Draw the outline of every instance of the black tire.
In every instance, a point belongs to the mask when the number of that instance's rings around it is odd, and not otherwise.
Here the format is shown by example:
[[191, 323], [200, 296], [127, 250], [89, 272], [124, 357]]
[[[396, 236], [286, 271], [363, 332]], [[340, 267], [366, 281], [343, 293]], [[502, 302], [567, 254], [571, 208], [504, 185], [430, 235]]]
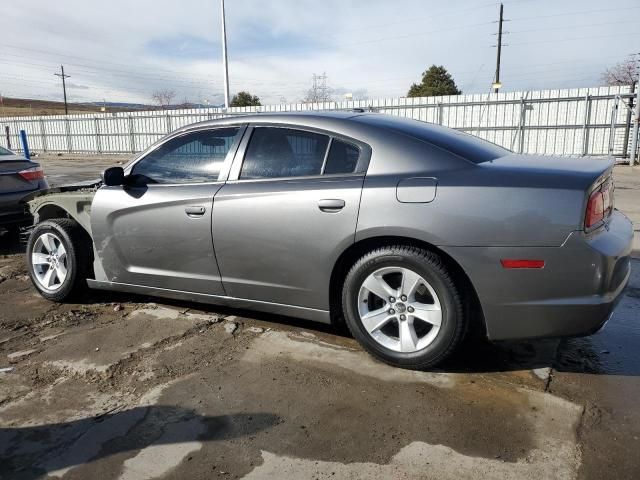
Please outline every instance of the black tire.
[[[61, 302], [74, 298], [87, 289], [86, 279], [92, 270], [92, 254], [91, 241], [89, 235], [78, 223], [71, 219], [62, 218], [44, 221], [36, 225], [31, 232], [27, 245], [26, 256], [30, 278], [33, 284], [42, 296], [50, 301]], [[37, 280], [32, 259], [32, 252], [37, 239], [44, 233], [53, 233], [63, 244], [66, 251], [67, 276], [57, 289], [52, 291], [45, 288]]]
[[[466, 332], [466, 320], [463, 313], [463, 300], [452, 276], [438, 255], [432, 252], [417, 248], [397, 245], [378, 248], [366, 254], [355, 263], [346, 276], [342, 293], [342, 305], [346, 324], [354, 338], [372, 355], [390, 365], [410, 369], [423, 370], [439, 364], [452, 354]], [[410, 353], [403, 353], [387, 348], [377, 341], [367, 332], [360, 318], [358, 307], [358, 297], [361, 285], [372, 273], [383, 267], [398, 267], [407, 268], [418, 274], [431, 285], [439, 299], [442, 315], [441, 326], [434, 340], [424, 348]]]

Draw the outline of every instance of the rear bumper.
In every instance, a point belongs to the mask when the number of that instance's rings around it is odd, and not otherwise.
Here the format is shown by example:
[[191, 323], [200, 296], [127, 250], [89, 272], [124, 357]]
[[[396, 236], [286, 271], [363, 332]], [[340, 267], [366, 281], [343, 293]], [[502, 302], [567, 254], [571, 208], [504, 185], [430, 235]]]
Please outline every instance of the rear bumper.
[[4, 193], [0, 193], [0, 226], [26, 225], [32, 223], [32, 217], [29, 212], [26, 204], [21, 202], [24, 197], [31, 194], [36, 191], [42, 190], [48, 188], [47, 180], [41, 180], [36, 189], [29, 191]]
[[[630, 273], [630, 256], [633, 238], [632, 224], [624, 215], [616, 211], [611, 217], [606, 227], [588, 235], [578, 231], [572, 233], [561, 247], [508, 247], [474, 248], [463, 247], [445, 248], [447, 252], [462, 265], [475, 287], [482, 306], [489, 338], [495, 340], [586, 335], [597, 331], [607, 321], [628, 281]], [[544, 259], [545, 265], [544, 269], [503, 269], [499, 263], [502, 258]]]

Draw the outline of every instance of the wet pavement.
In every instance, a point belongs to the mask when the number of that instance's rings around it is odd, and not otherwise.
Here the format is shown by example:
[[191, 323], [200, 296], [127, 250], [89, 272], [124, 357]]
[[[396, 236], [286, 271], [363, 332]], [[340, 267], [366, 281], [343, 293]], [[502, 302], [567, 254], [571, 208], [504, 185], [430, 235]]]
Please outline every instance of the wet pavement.
[[[388, 367], [370, 358], [352, 339], [330, 327], [283, 317], [136, 296], [91, 292], [81, 303], [56, 305], [37, 296], [28, 279], [19, 246], [0, 235], [0, 403], [0, 478], [32, 479], [45, 477], [72, 478], [363, 478], [628, 479], [640, 477], [640, 407], [640, 260], [632, 260], [632, 278], [619, 305], [604, 329], [590, 337], [492, 344], [473, 338], [466, 341], [458, 355], [434, 372], [414, 372]], [[629, 205], [629, 216], [640, 200], [640, 172], [622, 171], [617, 200], [619, 208]], [[54, 161], [46, 168], [58, 179], [76, 177]], [[100, 168], [118, 158], [101, 159]]]

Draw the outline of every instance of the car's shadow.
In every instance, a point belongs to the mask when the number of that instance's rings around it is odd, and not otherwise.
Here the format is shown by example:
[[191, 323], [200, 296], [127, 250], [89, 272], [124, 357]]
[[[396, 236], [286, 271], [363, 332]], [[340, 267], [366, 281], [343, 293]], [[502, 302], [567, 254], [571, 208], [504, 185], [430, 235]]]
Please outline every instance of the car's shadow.
[[5, 459], [0, 463], [0, 478], [11, 478], [17, 480], [30, 480], [44, 477], [47, 473], [81, 465], [125, 452], [133, 452], [152, 446], [226, 440], [250, 436], [279, 424], [281, 419], [276, 415], [262, 412], [212, 416], [204, 416], [192, 410], [176, 406], [159, 406], [140, 407], [59, 423], [20, 427], [0, 427], [0, 456]]
[[[616, 331], [617, 326], [615, 316], [607, 325], [604, 331], [592, 336], [576, 338], [493, 342], [488, 341], [481, 332], [471, 332], [450, 359], [431, 371], [454, 373], [480, 373], [503, 372], [550, 368], [564, 372], [610, 375], [640, 376], [640, 354], [621, 360], [615, 355], [628, 353], [628, 348], [624, 352], [610, 344], [618, 340], [610, 333]], [[206, 311], [219, 315], [253, 319], [276, 327], [282, 327], [307, 330], [328, 336], [327, 340], [342, 343], [351, 337], [346, 327], [341, 323], [330, 325], [279, 315], [254, 311], [139, 295], [116, 292], [103, 292], [93, 291], [82, 301], [88, 304], [96, 302], [112, 302], [116, 303], [135, 302], [139, 303], [152, 302], [179, 308]], [[636, 335], [636, 339], [640, 343], [640, 335]], [[629, 343], [634, 343], [634, 339], [629, 339]]]

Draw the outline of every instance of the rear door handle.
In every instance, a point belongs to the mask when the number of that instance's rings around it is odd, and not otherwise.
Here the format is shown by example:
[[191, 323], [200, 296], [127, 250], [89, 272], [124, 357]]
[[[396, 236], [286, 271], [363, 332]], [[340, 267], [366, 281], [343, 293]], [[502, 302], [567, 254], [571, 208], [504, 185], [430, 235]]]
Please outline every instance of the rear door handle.
[[185, 211], [188, 216], [193, 217], [202, 216], [206, 212], [206, 208], [203, 206], [187, 206], [186, 208], [185, 206]]
[[331, 212], [337, 212], [341, 210], [345, 207], [345, 201], [341, 199], [322, 199], [318, 201], [318, 206], [321, 211], [330, 213]]

